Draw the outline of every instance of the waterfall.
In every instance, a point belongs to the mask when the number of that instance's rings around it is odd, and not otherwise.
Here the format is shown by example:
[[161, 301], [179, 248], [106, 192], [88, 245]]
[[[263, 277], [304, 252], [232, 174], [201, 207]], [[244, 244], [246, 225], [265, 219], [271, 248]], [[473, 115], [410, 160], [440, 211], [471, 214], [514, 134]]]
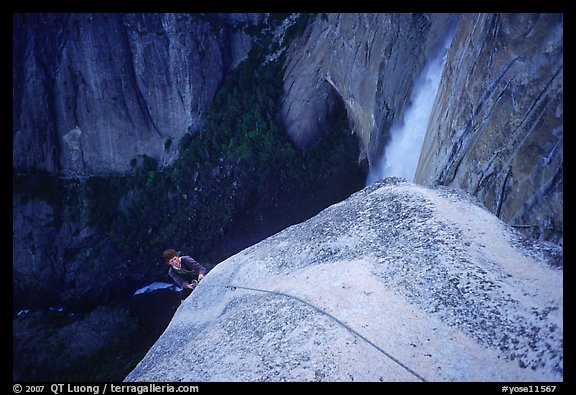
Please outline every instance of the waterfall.
[[419, 77], [415, 81], [409, 106], [393, 125], [390, 130], [390, 140], [379, 160], [371, 167], [366, 184], [371, 184], [385, 177], [392, 176], [404, 177], [411, 182], [414, 178], [427, 127], [437, 93], [449, 46], [452, 40], [453, 34], [451, 33], [438, 53], [426, 66]]

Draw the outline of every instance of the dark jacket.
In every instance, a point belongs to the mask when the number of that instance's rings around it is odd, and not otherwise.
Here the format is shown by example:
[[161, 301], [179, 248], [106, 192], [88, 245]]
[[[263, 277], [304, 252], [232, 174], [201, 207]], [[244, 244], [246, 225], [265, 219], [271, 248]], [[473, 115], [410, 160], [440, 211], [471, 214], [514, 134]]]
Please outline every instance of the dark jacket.
[[171, 266], [168, 273], [178, 286], [182, 288], [187, 288], [190, 283], [194, 280], [197, 280], [199, 274], [205, 274], [206, 270], [204, 267], [189, 256], [181, 256], [181, 268], [179, 269], [175, 268]]

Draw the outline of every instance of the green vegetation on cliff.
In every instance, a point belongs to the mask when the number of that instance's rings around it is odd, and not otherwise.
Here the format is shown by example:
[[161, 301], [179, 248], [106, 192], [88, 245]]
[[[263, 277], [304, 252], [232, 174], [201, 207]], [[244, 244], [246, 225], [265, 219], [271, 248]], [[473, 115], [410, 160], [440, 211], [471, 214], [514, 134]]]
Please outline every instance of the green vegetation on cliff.
[[93, 224], [109, 232], [111, 238], [118, 247], [132, 254], [156, 260], [159, 252], [172, 245], [194, 255], [208, 252], [233, 224], [237, 218], [257, 207], [270, 210], [292, 204], [310, 194], [318, 194], [327, 183], [335, 181], [338, 171], [358, 162], [357, 140], [349, 133], [347, 115], [343, 109], [331, 129], [317, 144], [303, 152], [296, 150], [287, 138], [276, 114], [283, 81], [283, 53], [274, 60], [267, 60], [267, 55], [278, 46], [273, 43], [271, 34], [264, 29], [255, 41], [248, 57], [231, 72], [215, 96], [204, 126], [200, 131], [191, 131], [179, 142], [180, 156], [171, 166], [159, 169], [153, 161], [148, 160], [129, 177], [94, 178], [91, 182], [90, 218]]

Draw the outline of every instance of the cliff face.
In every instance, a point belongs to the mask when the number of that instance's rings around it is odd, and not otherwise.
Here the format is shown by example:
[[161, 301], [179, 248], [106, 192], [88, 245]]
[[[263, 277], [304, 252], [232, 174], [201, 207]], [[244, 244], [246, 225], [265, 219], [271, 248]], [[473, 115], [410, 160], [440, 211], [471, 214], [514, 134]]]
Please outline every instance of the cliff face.
[[331, 207], [306, 222], [293, 226], [226, 260], [211, 271], [179, 309], [166, 330], [135, 369], [127, 376], [126, 381], [517, 381], [562, 381], [563, 374], [563, 281], [561, 248], [551, 243], [527, 240], [480, 205], [473, 197], [444, 188], [431, 189], [396, 179], [386, 179]]
[[298, 146], [303, 147], [312, 143], [323, 133], [331, 118], [338, 102], [343, 103], [363, 149], [363, 155], [371, 163], [380, 154], [388, 139], [389, 128], [408, 103], [414, 81], [429, 59], [438, 50], [459, 16], [447, 14], [328, 14], [315, 19], [302, 38], [294, 41], [287, 56], [283, 95], [280, 112], [288, 134]]
[[517, 225], [530, 236], [549, 240], [562, 244], [563, 216], [563, 24], [562, 15], [554, 14], [463, 15], [454, 37], [424, 143], [415, 181], [426, 184], [442, 184], [464, 189], [476, 195], [490, 211], [509, 224]]
[[[166, 271], [150, 259], [130, 255], [112, 243], [108, 234], [90, 226], [86, 185], [94, 174], [126, 174], [150, 157], [167, 166], [176, 158], [181, 136], [204, 125], [205, 115], [216, 90], [231, 69], [248, 54], [255, 37], [266, 15], [174, 14], [15, 14], [13, 18], [13, 176], [22, 187], [13, 197], [13, 243], [14, 301], [19, 300], [23, 307], [62, 304], [83, 310], [125, 296], [127, 290]], [[344, 109], [361, 146], [360, 158], [373, 165], [388, 143], [390, 127], [399, 119], [409, 103], [415, 80], [453, 28], [455, 32], [415, 179], [423, 185], [446, 185], [467, 190], [500, 219], [533, 237], [562, 243], [563, 213], [563, 31], [561, 14], [468, 14], [319, 14], [312, 18], [301, 36], [292, 38], [287, 50], [282, 95], [277, 111], [292, 141], [302, 149], [317, 141]], [[260, 49], [277, 55], [283, 27], [257, 39]], [[198, 172], [180, 182], [193, 192]], [[218, 159], [201, 169], [217, 176]], [[91, 191], [105, 200], [109, 191], [96, 185]], [[127, 193], [120, 201], [128, 208], [134, 195]], [[103, 211], [119, 202], [96, 206]], [[148, 247], [148, 258], [157, 253]], [[180, 194], [185, 200], [194, 192]], [[163, 213], [167, 205], [156, 209]], [[40, 174], [30, 169], [46, 170]]]
[[163, 164], [171, 162], [177, 153], [177, 142], [187, 131], [198, 129], [214, 93], [228, 70], [246, 56], [251, 44], [250, 37], [233, 27], [243, 19], [250, 20], [251, 15], [227, 16], [178, 15], [172, 14], [75, 14], [57, 15], [35, 14], [14, 14], [13, 109], [13, 167], [22, 169], [37, 168], [69, 175], [126, 172], [144, 155], [157, 159]]
[[[448, 185], [463, 188], [479, 197], [486, 207], [505, 221], [518, 226], [527, 234], [562, 244], [563, 128], [563, 29], [561, 14], [322, 14], [314, 17], [302, 36], [291, 42], [285, 64], [284, 93], [279, 105], [279, 114], [292, 141], [301, 148], [310, 145], [330, 127], [332, 119], [344, 108], [359, 139], [361, 155], [371, 166], [382, 154], [389, 139], [389, 130], [409, 103], [414, 81], [450, 32], [456, 29], [415, 180], [420, 183]], [[175, 159], [180, 136], [201, 126], [209, 103], [227, 71], [247, 54], [252, 40], [241, 28], [265, 19], [265, 14], [203, 15], [38, 14], [14, 16], [13, 166], [20, 169], [37, 168], [69, 175], [126, 172], [146, 155], [166, 165]]]
[[528, 235], [562, 244], [563, 218], [563, 23], [561, 14], [468, 14], [460, 16], [441, 14], [329, 14], [315, 19], [303, 36], [292, 44], [288, 57], [280, 112], [290, 138], [300, 147], [310, 145], [322, 133], [339, 104], [343, 104], [363, 149], [363, 156], [372, 167], [384, 152], [392, 125], [400, 119], [409, 102], [415, 79], [449, 34], [454, 31], [454, 35], [425, 140], [415, 181], [426, 185], [439, 184], [462, 188], [479, 197], [487, 208], [508, 223], [517, 226]]
[[[13, 245], [14, 293], [18, 308], [31, 306], [61, 304], [73, 307], [92, 307], [123, 294], [147, 275], [153, 275], [158, 269], [149, 264], [145, 266], [111, 243], [108, 233], [99, 231], [89, 224], [87, 178], [96, 174], [124, 174], [143, 164], [144, 156], [154, 158], [163, 166], [176, 159], [180, 137], [189, 131], [199, 128], [214, 94], [227, 72], [247, 55], [252, 39], [239, 28], [258, 22], [264, 15], [112, 14], [15, 14], [13, 37], [13, 163], [15, 182], [13, 205]], [[94, 192], [105, 200], [110, 191], [96, 189]], [[104, 211], [116, 208], [103, 206]]]

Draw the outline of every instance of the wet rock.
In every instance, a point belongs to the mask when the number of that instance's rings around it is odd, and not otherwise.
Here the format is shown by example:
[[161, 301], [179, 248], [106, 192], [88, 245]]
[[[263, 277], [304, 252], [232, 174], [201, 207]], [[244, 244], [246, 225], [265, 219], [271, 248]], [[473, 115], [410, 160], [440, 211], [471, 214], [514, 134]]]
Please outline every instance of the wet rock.
[[289, 136], [297, 146], [304, 147], [313, 143], [329, 126], [340, 101], [343, 104], [362, 148], [362, 154], [371, 163], [379, 156], [388, 140], [388, 132], [395, 119], [408, 104], [414, 81], [429, 59], [442, 43], [458, 16], [447, 14], [353, 14], [328, 14], [324, 17], [317, 16], [301, 38], [292, 43], [287, 55], [283, 95], [280, 108], [280, 113]]

